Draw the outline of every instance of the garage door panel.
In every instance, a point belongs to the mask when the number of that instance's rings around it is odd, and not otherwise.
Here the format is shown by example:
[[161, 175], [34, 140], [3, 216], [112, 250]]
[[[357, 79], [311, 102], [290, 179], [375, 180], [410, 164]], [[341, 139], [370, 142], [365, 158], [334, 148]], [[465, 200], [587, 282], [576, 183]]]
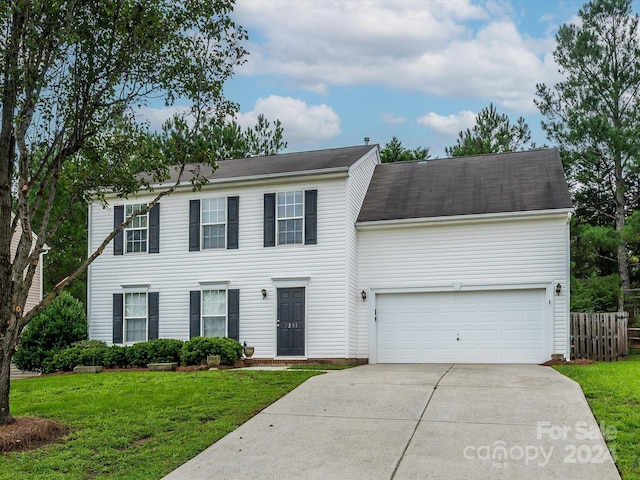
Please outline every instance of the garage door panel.
[[530, 290], [381, 294], [377, 296], [377, 358], [379, 362], [518, 362], [537, 363], [546, 360], [546, 332], [550, 331], [545, 310], [545, 289]]

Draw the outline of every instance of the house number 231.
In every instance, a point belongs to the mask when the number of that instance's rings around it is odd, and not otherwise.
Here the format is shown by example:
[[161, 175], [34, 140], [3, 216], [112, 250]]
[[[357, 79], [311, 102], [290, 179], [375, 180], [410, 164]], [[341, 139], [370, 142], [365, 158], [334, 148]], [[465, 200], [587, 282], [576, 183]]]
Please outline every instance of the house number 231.
[[298, 322], [294, 322], [292, 323], [287, 323], [287, 328], [289, 329], [294, 328], [298, 328]]

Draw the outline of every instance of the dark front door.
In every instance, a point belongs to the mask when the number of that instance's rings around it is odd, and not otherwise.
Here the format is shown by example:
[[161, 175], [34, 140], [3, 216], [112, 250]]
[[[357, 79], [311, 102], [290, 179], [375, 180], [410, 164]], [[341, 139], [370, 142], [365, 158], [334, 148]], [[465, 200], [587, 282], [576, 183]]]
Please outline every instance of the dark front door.
[[277, 316], [277, 356], [305, 356], [305, 288], [283, 288], [277, 290], [278, 301]]

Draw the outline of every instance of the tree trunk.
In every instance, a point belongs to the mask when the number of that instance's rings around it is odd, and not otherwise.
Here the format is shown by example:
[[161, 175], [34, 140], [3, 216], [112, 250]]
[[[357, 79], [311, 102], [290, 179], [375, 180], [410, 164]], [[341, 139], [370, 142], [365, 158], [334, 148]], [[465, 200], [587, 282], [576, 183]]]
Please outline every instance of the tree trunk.
[[615, 201], [615, 214], [616, 230], [620, 235], [617, 248], [617, 256], [620, 281], [620, 292], [618, 296], [618, 309], [620, 312], [624, 311], [624, 291], [630, 288], [630, 281], [628, 251], [626, 242], [622, 235], [622, 231], [625, 225], [626, 219], [625, 204], [626, 206], [625, 192], [626, 188], [621, 156], [618, 152], [615, 157], [614, 171], [616, 180]]
[[[617, 249], [617, 256], [621, 290], [618, 296], [618, 309], [620, 312], [624, 311], [624, 291], [630, 289], [630, 280], [628, 254], [626, 242], [621, 239]], [[624, 228], [624, 217], [621, 218], [621, 226], [619, 225], [620, 219], [617, 219], [617, 229], [619, 232], [623, 226]]]
[[2, 345], [2, 352], [0, 352], [0, 426], [9, 424], [14, 422], [14, 420], [10, 414], [9, 402], [10, 384], [10, 377], [11, 359], [13, 355], [12, 349], [8, 349], [6, 345]]

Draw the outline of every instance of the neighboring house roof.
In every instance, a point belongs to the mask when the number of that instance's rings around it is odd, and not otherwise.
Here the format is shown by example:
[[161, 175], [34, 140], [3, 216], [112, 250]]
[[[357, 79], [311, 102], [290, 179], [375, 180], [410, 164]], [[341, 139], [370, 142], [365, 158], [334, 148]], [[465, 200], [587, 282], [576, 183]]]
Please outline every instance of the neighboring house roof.
[[[210, 180], [229, 180], [262, 177], [284, 176], [308, 173], [321, 173], [329, 171], [346, 171], [356, 162], [373, 149], [377, 148], [377, 144], [293, 153], [280, 154], [268, 156], [243, 158], [217, 161], [217, 169], [212, 173], [211, 167], [207, 165], [190, 164], [186, 166], [182, 181], [186, 183], [190, 181], [198, 169], [203, 176]], [[177, 171], [171, 171], [171, 178], [164, 183], [174, 183], [177, 179]]]
[[358, 222], [427, 218], [466, 215], [565, 209], [572, 209], [572, 203], [557, 148], [532, 151], [439, 159], [415, 162], [403, 162], [377, 165], [358, 218]]

